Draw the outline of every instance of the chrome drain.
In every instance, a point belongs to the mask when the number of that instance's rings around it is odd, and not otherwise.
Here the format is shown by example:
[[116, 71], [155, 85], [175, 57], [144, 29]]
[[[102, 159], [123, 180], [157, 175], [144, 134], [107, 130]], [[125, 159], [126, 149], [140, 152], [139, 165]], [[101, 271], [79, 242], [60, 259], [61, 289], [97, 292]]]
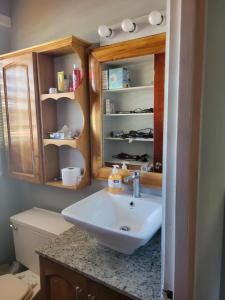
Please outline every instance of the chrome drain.
[[120, 230], [125, 231], [130, 231], [132, 229], [128, 226], [124, 225], [125, 226], [121, 226], [120, 229]]

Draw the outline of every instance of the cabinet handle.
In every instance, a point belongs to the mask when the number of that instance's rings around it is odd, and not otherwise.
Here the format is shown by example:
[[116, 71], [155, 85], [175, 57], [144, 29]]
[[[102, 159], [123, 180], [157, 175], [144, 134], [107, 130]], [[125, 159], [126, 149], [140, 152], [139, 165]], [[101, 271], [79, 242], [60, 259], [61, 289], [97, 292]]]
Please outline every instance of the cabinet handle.
[[95, 296], [94, 296], [90, 294], [88, 294], [88, 300], [95, 300]]
[[14, 224], [10, 224], [10, 228], [14, 230], [17, 230], [17, 228]]
[[82, 290], [78, 285], [75, 289], [75, 292], [76, 300], [79, 300], [79, 294], [81, 294]]

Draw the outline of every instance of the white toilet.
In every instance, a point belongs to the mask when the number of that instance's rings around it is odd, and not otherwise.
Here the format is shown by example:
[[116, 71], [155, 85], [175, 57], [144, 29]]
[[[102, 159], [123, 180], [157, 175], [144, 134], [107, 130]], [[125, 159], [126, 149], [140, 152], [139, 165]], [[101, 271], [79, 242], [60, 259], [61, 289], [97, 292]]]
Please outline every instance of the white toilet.
[[57, 237], [65, 231], [71, 228], [73, 225], [65, 221], [62, 216], [58, 213], [34, 207], [31, 209], [10, 217], [11, 228], [13, 229], [13, 234], [16, 257], [17, 261], [29, 269], [27, 271], [13, 275], [6, 275], [0, 276], [0, 288], [1, 300], [28, 300], [33, 299], [40, 289], [39, 266], [39, 261], [38, 256], [35, 252], [35, 250], [45, 244], [50, 240]]

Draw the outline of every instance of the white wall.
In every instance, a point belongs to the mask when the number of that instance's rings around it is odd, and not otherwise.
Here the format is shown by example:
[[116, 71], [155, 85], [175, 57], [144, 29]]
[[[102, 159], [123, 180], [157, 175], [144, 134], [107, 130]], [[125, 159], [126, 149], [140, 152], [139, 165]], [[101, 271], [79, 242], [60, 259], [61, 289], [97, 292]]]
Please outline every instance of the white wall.
[[158, 9], [165, 9], [166, 5], [166, 0], [115, 0], [111, 1], [107, 0], [42, 0], [35, 1], [29, 0], [13, 0], [13, 6], [12, 15], [13, 21], [12, 42], [12, 48], [16, 49], [62, 37], [72, 34], [89, 41], [90, 42], [98, 42], [97, 29], [99, 24], [115, 24], [121, 22], [124, 17], [137, 17], [148, 14], [151, 10]]
[[0, 0], [0, 13], [5, 15], [10, 16], [11, 14], [11, 10], [12, 0]]
[[10, 29], [8, 28], [6, 28], [2, 26], [0, 26], [0, 54], [2, 54], [8, 52], [10, 48]]
[[[13, 244], [12, 233], [10, 228], [9, 217], [20, 211], [20, 199], [16, 192], [16, 187], [17, 183], [3, 176], [0, 176], [0, 239], [1, 243], [0, 250], [0, 265], [6, 263], [10, 263], [14, 258], [14, 249]], [[0, 153], [1, 156], [1, 150]]]
[[[12, 15], [12, 22], [13, 24], [11, 41], [12, 49], [17, 49], [73, 34], [90, 42], [98, 42], [97, 29], [98, 25], [103, 23], [112, 24], [120, 22], [124, 17], [137, 17], [143, 15], [154, 9], [165, 9], [166, 5], [166, 0], [142, 0], [138, 1], [130, 0], [116, 0], [112, 1], [98, 0], [66, 0], [62, 1], [58, 0], [40, 0], [36, 1], [26, 0], [13, 0]], [[92, 185], [79, 191], [75, 191], [61, 190], [46, 186], [40, 185], [34, 185], [20, 182], [18, 192], [21, 196], [21, 203], [24, 209], [35, 205], [59, 211], [70, 204], [81, 199], [103, 187], [106, 183], [94, 181]]]
[[[214, 1], [208, 1], [208, 15], [207, 24], [206, 47], [205, 73], [202, 115], [200, 175], [199, 190], [198, 217], [197, 258], [196, 298], [196, 300], [218, 300], [220, 292], [220, 281], [221, 265], [222, 248], [225, 182], [225, 37], [224, 33], [225, 23], [224, 13], [225, 9], [225, 4], [224, 0], [218, 0]], [[221, 283], [222, 288], [224, 289], [225, 284], [224, 279]], [[221, 299], [224, 299], [224, 293]]]
[[[10, 49], [10, 36], [11, 32], [9, 28], [6, 28], [0, 25], [0, 54], [8, 52]], [[11, 0], [0, 0], [0, 14], [5, 14], [3, 15], [10, 16], [11, 14]]]
[[[5, 176], [0, 176], [0, 242], [1, 240], [0, 247], [0, 264], [7, 263], [11, 261], [14, 257], [14, 253], [12, 235], [11, 230], [9, 226], [9, 217], [15, 213], [20, 210], [20, 202], [16, 192], [17, 188], [16, 189], [17, 183], [11, 180]], [[10, 29], [0, 26], [0, 53], [4, 53], [9, 51], [10, 33]], [[0, 0], [0, 13], [4, 14], [9, 16], [11, 7], [10, 6], [11, 0]], [[4, 153], [0, 149], [0, 159], [3, 158], [3, 161], [5, 161]]]

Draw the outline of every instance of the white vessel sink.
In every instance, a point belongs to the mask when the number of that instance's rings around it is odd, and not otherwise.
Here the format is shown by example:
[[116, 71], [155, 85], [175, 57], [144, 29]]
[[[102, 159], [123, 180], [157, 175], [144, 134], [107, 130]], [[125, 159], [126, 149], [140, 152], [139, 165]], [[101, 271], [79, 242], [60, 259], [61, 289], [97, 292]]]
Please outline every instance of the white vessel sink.
[[117, 195], [110, 194], [104, 189], [70, 206], [62, 211], [62, 214], [67, 221], [78, 225], [93, 235], [99, 243], [110, 248], [126, 254], [131, 254], [139, 247], [147, 243], [161, 226], [162, 222], [162, 206], [161, 197], [152, 195], [142, 194], [142, 198], [133, 198], [132, 194], [124, 193]]

